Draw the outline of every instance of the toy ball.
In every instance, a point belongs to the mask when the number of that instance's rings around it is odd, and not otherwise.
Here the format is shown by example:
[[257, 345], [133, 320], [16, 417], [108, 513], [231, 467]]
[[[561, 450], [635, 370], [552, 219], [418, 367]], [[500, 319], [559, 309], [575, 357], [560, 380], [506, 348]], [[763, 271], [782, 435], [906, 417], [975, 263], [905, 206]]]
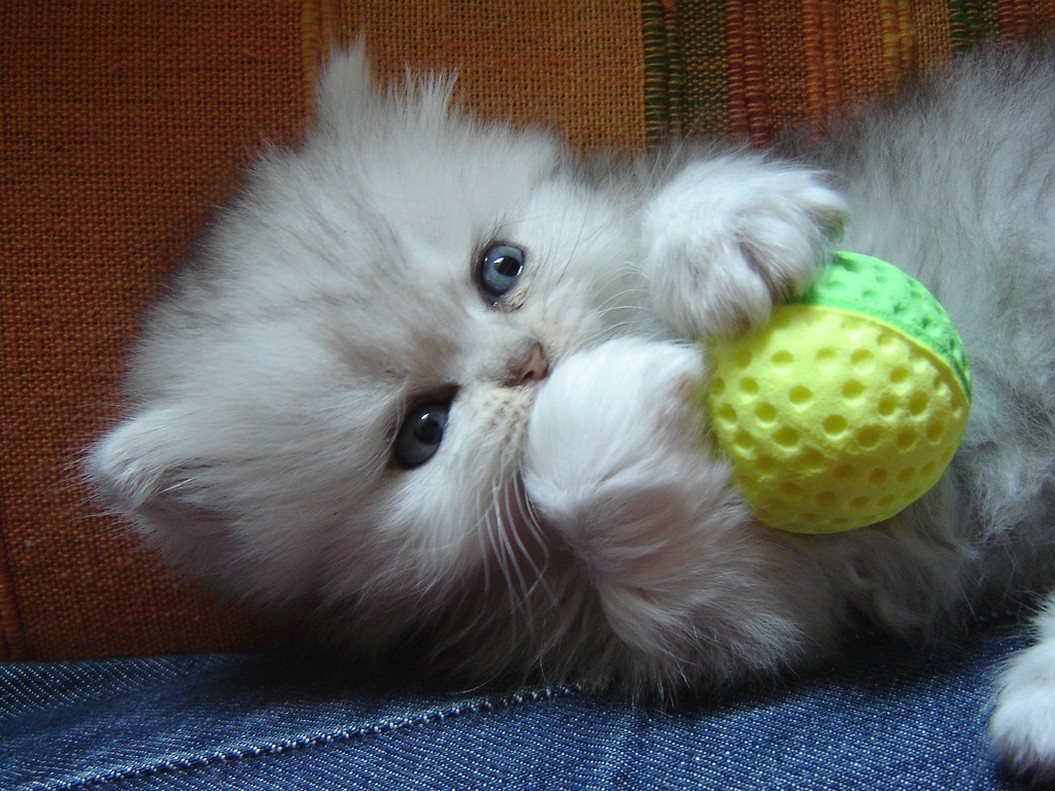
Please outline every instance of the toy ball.
[[834, 533], [873, 524], [891, 517], [919, 498], [938, 481], [955, 453], [967, 425], [971, 396], [971, 375], [961, 339], [946, 312], [924, 286], [889, 264], [869, 256], [840, 252], [799, 301], [778, 307], [767, 325], [742, 337], [717, 339], [709, 345], [712, 374], [698, 396], [709, 417], [713, 439], [732, 464], [734, 478], [762, 524], [788, 531], [802, 533]]

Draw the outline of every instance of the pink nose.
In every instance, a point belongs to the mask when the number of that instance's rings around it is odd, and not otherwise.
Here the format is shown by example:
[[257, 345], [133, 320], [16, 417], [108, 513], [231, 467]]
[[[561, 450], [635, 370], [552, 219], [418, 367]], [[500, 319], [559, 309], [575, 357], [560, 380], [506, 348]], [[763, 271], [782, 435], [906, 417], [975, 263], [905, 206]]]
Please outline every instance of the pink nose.
[[526, 358], [520, 366], [515, 369], [510, 379], [510, 384], [521, 385], [543, 379], [549, 373], [549, 363], [542, 345], [536, 342], [532, 346]]

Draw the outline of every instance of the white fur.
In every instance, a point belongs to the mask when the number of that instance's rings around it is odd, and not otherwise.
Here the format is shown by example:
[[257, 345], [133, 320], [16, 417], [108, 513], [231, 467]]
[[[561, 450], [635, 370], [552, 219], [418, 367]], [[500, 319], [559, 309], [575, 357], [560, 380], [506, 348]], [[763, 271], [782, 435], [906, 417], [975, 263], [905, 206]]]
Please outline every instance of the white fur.
[[[726, 684], [815, 661], [835, 650], [858, 618], [908, 638], [937, 637], [979, 607], [1051, 585], [1055, 448], [1055, 57], [998, 53], [970, 58], [957, 77], [935, 77], [898, 104], [851, 119], [827, 142], [787, 145], [783, 156], [686, 144], [634, 166], [577, 162], [549, 134], [478, 122], [450, 106], [449, 80], [413, 80], [386, 92], [373, 83], [362, 47], [333, 59], [319, 90], [319, 122], [298, 151], [271, 151], [254, 166], [242, 198], [220, 213], [151, 315], [130, 364], [128, 415], [89, 454], [95, 482], [170, 561], [222, 590], [280, 608], [333, 614], [334, 630], [361, 652], [379, 654], [413, 639], [430, 665], [476, 678], [538, 674], [651, 693]], [[975, 408], [965, 441], [945, 478], [919, 503], [883, 525], [828, 537], [789, 536], [754, 522], [689, 397], [708, 365], [692, 337], [737, 331], [765, 320], [773, 304], [801, 290], [841, 230], [843, 247], [897, 262], [934, 289], [960, 326], [975, 372]], [[993, 721], [994, 744], [1019, 770], [1055, 773], [1054, 604], [1038, 621], [1037, 644], [1007, 671]], [[431, 461], [410, 470], [393, 463], [395, 435], [408, 409], [436, 400], [451, 401], [446, 435]], [[498, 303], [480, 291], [476, 261], [495, 241], [519, 245], [526, 253], [523, 275]], [[537, 346], [545, 351], [544, 376], [518, 377]]]
[[820, 181], [813, 172], [742, 152], [691, 161], [648, 204], [644, 218], [647, 274], [655, 296], [657, 309], [681, 334], [710, 336], [733, 333], [765, 322], [775, 301], [801, 293], [814, 274], [820, 250], [826, 245], [828, 233], [839, 227], [846, 208], [840, 195]]
[[1003, 674], [1000, 681], [996, 707], [990, 721], [990, 731], [995, 749], [1013, 765], [1032, 774], [1034, 778], [1042, 782], [1055, 782], [1055, 767], [1050, 758], [1055, 754], [1055, 596], [1035, 621], [1035, 645], [1020, 653]]

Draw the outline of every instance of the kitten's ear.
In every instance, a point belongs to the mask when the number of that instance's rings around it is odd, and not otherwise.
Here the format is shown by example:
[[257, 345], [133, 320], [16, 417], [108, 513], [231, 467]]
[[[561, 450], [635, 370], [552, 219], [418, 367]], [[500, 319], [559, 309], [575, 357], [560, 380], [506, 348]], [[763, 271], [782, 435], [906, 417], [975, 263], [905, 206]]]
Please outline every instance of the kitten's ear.
[[227, 520], [219, 510], [206, 504], [204, 494], [206, 488], [201, 478], [206, 468], [202, 460], [187, 452], [187, 445], [194, 438], [180, 437], [177, 427], [184, 424], [171, 408], [156, 407], [127, 420], [104, 436], [89, 450], [85, 463], [85, 472], [96, 489], [124, 516], [134, 522], [138, 529], [168, 561], [181, 566], [205, 568], [217, 561], [229, 539], [225, 536]]
[[319, 125], [325, 128], [338, 129], [345, 128], [359, 118], [375, 99], [379, 90], [367, 52], [364, 40], [360, 38], [346, 50], [333, 52], [323, 69], [316, 93], [316, 111]]

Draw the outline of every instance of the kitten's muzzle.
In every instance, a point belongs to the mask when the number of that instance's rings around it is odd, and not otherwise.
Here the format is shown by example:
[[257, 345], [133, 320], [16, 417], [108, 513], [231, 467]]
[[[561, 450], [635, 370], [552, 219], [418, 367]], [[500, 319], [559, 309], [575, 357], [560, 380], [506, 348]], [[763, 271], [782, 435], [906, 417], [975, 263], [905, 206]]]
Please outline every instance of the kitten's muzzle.
[[519, 386], [526, 385], [544, 378], [548, 375], [550, 368], [549, 362], [544, 349], [540, 343], [534, 342], [523, 360], [518, 364], [514, 363], [505, 384], [509, 386]]

